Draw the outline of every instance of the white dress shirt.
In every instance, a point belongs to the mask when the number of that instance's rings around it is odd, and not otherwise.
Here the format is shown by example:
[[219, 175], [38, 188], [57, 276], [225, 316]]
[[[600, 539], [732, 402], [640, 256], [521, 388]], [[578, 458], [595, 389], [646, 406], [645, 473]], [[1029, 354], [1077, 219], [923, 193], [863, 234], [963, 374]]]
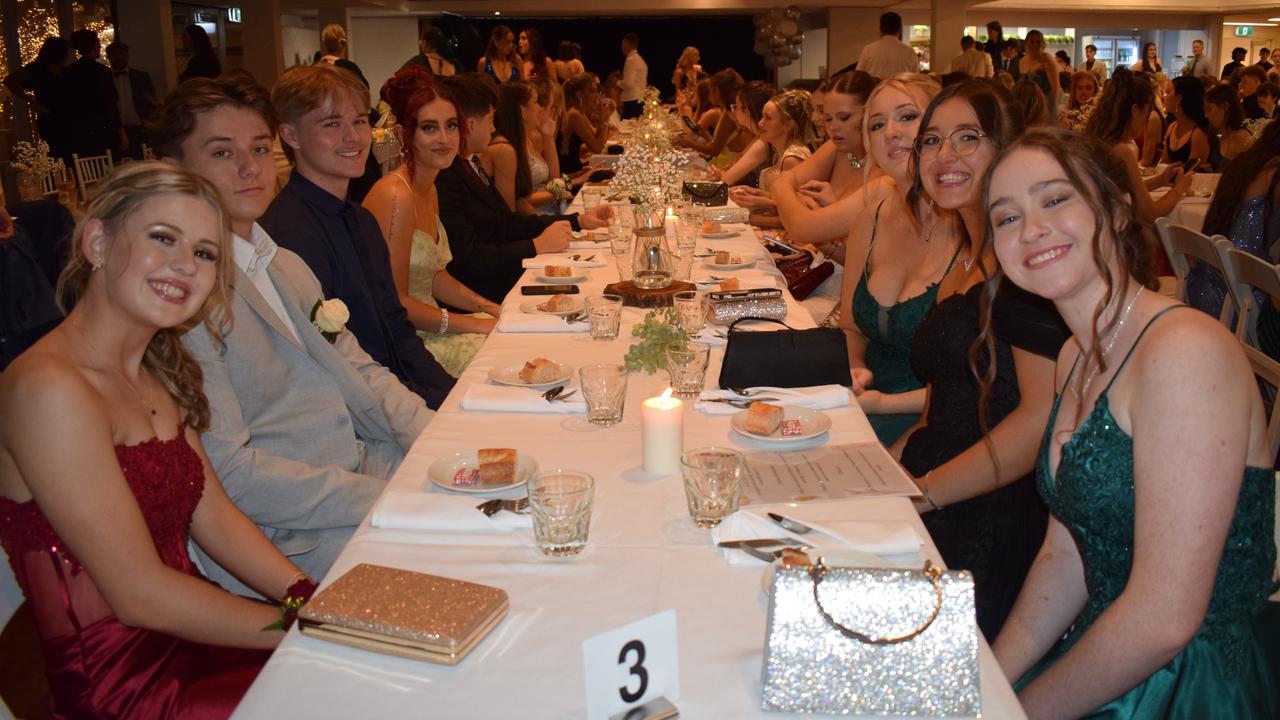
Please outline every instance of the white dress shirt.
[[623, 102], [638, 100], [642, 98], [647, 86], [647, 64], [636, 50], [632, 50], [625, 58], [623, 72], [619, 87], [620, 91], [620, 97]]
[[235, 264], [244, 273], [292, 335], [295, 342], [302, 344], [296, 327], [287, 312], [278, 291], [266, 270], [278, 251], [278, 246], [260, 225], [255, 222], [251, 230], [251, 237], [247, 240], [233, 233], [232, 251]]
[[142, 122], [138, 116], [132, 93], [131, 81], [127, 70], [119, 74], [113, 71], [113, 80], [118, 98], [118, 107], [121, 119], [121, 124], [126, 127], [141, 126]]
[[883, 80], [888, 79], [905, 72], [916, 73], [920, 72], [920, 64], [914, 50], [896, 37], [886, 35], [864, 47], [858, 59], [857, 69]]
[[994, 71], [990, 54], [971, 48], [962, 52], [951, 61], [950, 72], [963, 72], [972, 77], [987, 78], [993, 77]]

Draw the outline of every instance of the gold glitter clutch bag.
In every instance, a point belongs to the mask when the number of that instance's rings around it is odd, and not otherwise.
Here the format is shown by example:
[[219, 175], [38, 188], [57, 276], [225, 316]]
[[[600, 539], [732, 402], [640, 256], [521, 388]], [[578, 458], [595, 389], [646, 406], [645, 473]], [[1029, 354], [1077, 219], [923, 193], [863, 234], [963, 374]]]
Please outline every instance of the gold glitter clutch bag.
[[385, 654], [449, 665], [458, 664], [496, 625], [508, 611], [508, 594], [500, 588], [432, 575], [368, 564], [359, 564], [315, 595], [298, 614], [299, 626], [302, 633], [334, 642]]
[[768, 616], [767, 647], [764, 655], [762, 708], [771, 711], [856, 715], [978, 716], [981, 708], [978, 680], [977, 639], [972, 576], [967, 572], [945, 572], [926, 561], [923, 570], [826, 567], [820, 557], [811, 565], [806, 557], [789, 555], [774, 573]]

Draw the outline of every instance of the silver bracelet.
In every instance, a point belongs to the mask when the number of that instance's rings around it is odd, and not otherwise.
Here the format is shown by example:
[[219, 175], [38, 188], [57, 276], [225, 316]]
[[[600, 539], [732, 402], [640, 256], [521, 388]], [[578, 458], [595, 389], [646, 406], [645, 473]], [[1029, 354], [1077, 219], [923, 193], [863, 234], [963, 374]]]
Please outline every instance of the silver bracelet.
[[443, 333], [447, 332], [449, 323], [449, 314], [448, 310], [442, 308], [440, 309], [441, 317], [440, 326], [438, 332]]
[[921, 479], [921, 483], [920, 485], [923, 497], [934, 511], [939, 511], [943, 508], [935, 502], [929, 493], [928, 482], [929, 476], [933, 473], [930, 471]]

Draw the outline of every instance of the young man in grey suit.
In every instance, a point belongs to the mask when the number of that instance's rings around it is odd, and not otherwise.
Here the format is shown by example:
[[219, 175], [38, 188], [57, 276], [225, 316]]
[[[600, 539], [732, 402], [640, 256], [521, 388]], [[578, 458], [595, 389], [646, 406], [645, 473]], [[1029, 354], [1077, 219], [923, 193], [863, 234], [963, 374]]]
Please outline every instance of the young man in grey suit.
[[[345, 327], [328, 340], [313, 323], [313, 307], [324, 298], [319, 282], [297, 255], [277, 246], [256, 222], [272, 199], [275, 177], [272, 150], [275, 122], [267, 90], [244, 81], [199, 79], [182, 84], [157, 112], [152, 130], [158, 156], [208, 179], [216, 187], [231, 225], [236, 271], [232, 329], [225, 338], [212, 337], [200, 327], [187, 333], [184, 342], [200, 363], [213, 416], [211, 429], [201, 436], [211, 463], [231, 498], [298, 567], [320, 580], [359, 524], [432, 414], [421, 398], [405, 388], [388, 369], [374, 362]], [[216, 565], [225, 558], [199, 558], [212, 578], [236, 593], [249, 590]]]

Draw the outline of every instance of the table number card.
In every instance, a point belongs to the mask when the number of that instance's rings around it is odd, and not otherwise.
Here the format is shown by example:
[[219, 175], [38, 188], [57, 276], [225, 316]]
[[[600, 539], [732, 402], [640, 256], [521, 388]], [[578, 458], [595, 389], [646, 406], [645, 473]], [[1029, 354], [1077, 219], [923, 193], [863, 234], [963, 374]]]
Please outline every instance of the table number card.
[[588, 720], [607, 720], [614, 714], [659, 697], [674, 701], [680, 697], [675, 609], [670, 609], [583, 641], [583, 654]]
[[744, 500], [749, 498], [752, 503], [771, 503], [867, 496], [911, 496], [920, 494], [915, 484], [881, 444], [872, 442], [829, 446], [794, 452], [753, 452], [746, 455], [747, 466], [742, 491]]

